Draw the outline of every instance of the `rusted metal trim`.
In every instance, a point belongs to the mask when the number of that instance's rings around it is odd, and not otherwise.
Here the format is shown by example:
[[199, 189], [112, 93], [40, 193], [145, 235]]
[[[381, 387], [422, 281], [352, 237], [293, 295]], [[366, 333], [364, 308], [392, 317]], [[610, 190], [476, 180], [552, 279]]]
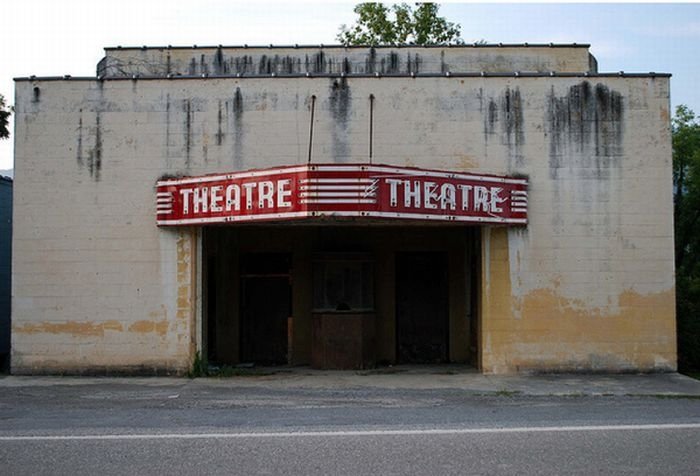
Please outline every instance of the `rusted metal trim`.
[[309, 131], [309, 139], [308, 154], [308, 158], [307, 163], [311, 164], [312, 158], [313, 136], [314, 122], [315, 110], [316, 96], [312, 94], [311, 99], [311, 111]]
[[372, 94], [370, 94], [369, 99], [370, 103], [369, 120], [369, 163], [372, 164], [373, 154], [373, 128], [374, 108], [374, 104], [375, 96]]

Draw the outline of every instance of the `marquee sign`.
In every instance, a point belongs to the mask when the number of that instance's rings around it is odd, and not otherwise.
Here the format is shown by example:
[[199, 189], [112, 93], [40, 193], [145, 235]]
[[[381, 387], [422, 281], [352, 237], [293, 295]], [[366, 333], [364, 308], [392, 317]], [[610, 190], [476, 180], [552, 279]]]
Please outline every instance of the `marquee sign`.
[[157, 224], [161, 226], [263, 221], [281, 221], [320, 217], [360, 217], [503, 224], [527, 224], [527, 179], [380, 165], [310, 164], [261, 170], [164, 180], [157, 182]]

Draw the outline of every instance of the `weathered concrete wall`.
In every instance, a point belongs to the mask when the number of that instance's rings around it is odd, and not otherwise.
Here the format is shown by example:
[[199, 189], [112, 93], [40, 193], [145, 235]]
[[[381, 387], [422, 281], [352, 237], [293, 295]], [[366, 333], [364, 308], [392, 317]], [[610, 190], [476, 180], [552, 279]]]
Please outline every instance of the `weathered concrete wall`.
[[364, 162], [368, 161], [370, 93], [374, 96], [374, 162], [501, 174], [523, 174], [530, 178], [530, 225], [522, 228], [487, 228], [483, 230], [480, 340], [482, 369], [487, 372], [570, 370], [669, 370], [675, 368], [675, 335], [668, 77], [546, 77], [530, 78], [308, 78], [76, 81], [21, 81], [17, 83], [14, 273], [13, 369], [17, 372], [96, 368], [145, 367], [183, 369], [192, 359], [194, 270], [191, 230], [159, 230], [155, 225], [154, 184], [161, 175], [192, 175], [307, 162], [311, 96], [317, 96], [312, 153], [313, 162]]
[[479, 45], [473, 46], [424, 48], [418, 47], [320, 47], [314, 48], [266, 47], [134, 48], [107, 48], [105, 57], [98, 66], [97, 75], [105, 77], [129, 77], [133, 75], [154, 76], [177, 75], [234, 75], [239, 74], [249, 76], [278, 74], [395, 74], [418, 74], [454, 72], [485, 72], [489, 73], [526, 72], [597, 72], [595, 60], [588, 52], [588, 45], [518, 46]]

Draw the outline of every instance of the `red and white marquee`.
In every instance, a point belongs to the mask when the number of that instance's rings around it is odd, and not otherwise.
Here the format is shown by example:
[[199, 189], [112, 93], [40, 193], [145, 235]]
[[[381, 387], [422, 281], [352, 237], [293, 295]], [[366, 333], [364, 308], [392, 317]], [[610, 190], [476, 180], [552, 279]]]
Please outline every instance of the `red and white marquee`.
[[358, 217], [523, 225], [527, 223], [527, 179], [382, 165], [342, 164], [310, 164], [270, 169], [162, 180], [157, 183], [157, 225], [162, 226], [208, 224], [238, 222], [299, 220], [322, 217]]

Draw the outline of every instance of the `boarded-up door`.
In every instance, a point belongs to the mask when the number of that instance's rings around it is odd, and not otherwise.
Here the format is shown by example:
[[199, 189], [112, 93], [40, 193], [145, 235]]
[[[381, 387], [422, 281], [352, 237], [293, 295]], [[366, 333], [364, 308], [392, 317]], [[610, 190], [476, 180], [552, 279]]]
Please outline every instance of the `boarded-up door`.
[[399, 363], [439, 363], [448, 361], [448, 278], [446, 253], [430, 252], [413, 252], [411, 253], [397, 253], [396, 258], [396, 279], [397, 359]]
[[288, 255], [255, 253], [242, 256], [241, 293], [241, 308], [240, 361], [271, 365], [287, 363], [287, 353], [288, 333], [287, 324], [291, 311], [291, 291], [288, 262]]

